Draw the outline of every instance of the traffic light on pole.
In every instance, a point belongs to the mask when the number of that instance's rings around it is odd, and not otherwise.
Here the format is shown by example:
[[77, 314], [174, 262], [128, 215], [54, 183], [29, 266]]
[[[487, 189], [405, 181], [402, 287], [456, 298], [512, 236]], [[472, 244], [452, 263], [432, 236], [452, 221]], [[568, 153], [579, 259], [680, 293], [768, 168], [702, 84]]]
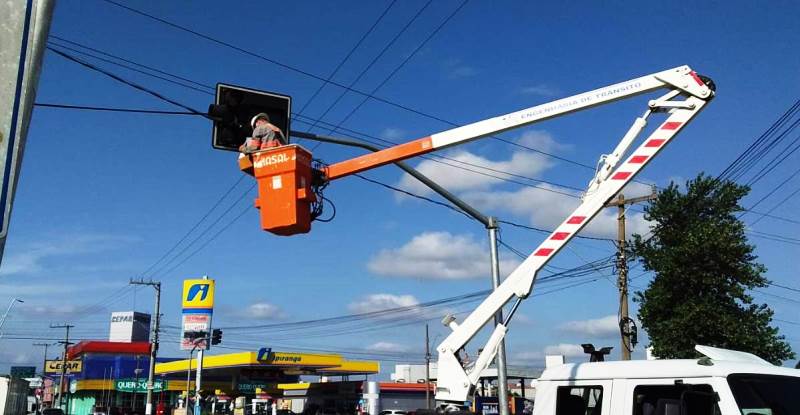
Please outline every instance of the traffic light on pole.
[[212, 148], [231, 151], [239, 151], [239, 148], [252, 133], [251, 121], [256, 114], [265, 113], [269, 116], [269, 122], [280, 129], [288, 140], [290, 134], [291, 96], [220, 83], [217, 84], [215, 102], [209, 106], [208, 115], [214, 122], [212, 137]]
[[222, 330], [220, 329], [214, 329], [212, 330], [211, 341], [211, 345], [216, 345], [221, 343], [222, 339]]

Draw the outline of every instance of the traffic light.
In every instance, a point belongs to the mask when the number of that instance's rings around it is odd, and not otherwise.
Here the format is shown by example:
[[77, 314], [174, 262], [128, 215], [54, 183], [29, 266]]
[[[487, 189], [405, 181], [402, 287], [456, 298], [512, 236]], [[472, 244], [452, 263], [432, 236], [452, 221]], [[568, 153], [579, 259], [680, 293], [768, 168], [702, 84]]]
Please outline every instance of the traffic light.
[[220, 329], [214, 329], [212, 330], [211, 341], [211, 345], [216, 345], [221, 343], [222, 339], [222, 330]]
[[217, 83], [215, 102], [209, 106], [208, 115], [214, 122], [212, 136], [212, 148], [231, 151], [239, 151], [239, 147], [252, 132], [251, 121], [254, 116], [260, 113], [266, 113], [269, 117], [270, 123], [281, 129], [287, 139], [290, 134], [291, 102], [290, 96], [231, 85]]

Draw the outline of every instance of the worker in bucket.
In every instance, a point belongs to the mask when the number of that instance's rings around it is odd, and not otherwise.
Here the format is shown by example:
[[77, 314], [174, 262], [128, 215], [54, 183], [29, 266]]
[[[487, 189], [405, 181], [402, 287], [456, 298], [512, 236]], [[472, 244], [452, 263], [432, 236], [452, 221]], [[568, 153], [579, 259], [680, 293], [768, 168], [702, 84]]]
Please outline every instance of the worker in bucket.
[[244, 144], [238, 149], [243, 153], [251, 153], [260, 150], [282, 146], [287, 144], [286, 138], [281, 129], [270, 123], [269, 116], [265, 113], [259, 113], [251, 119], [252, 136], [247, 138]]

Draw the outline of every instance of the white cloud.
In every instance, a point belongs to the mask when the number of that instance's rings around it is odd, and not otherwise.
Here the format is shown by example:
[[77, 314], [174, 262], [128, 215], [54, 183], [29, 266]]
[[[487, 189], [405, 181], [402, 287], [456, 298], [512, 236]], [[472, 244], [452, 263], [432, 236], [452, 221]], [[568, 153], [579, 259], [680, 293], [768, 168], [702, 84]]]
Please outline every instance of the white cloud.
[[104, 252], [118, 248], [135, 240], [135, 238], [113, 235], [91, 234], [79, 234], [65, 237], [49, 239], [45, 238], [19, 247], [11, 252], [4, 260], [0, 269], [0, 275], [6, 276], [18, 274], [25, 275], [43, 272], [49, 260], [60, 257]]
[[408, 346], [391, 342], [381, 341], [372, 344], [366, 347], [366, 349], [371, 351], [390, 352], [406, 352], [409, 350]]
[[528, 351], [518, 352], [511, 355], [509, 360], [517, 364], [526, 364], [541, 365], [544, 363], [544, 359], [545, 355], [542, 351], [534, 350], [526, 350]]
[[546, 84], [538, 84], [533, 86], [523, 87], [518, 91], [522, 94], [527, 95], [533, 95], [545, 97], [552, 97], [560, 94], [561, 93], [559, 89], [553, 86]]
[[563, 355], [566, 357], [577, 357], [584, 356], [583, 348], [579, 345], [575, 344], [571, 344], [561, 343], [561, 344], [545, 346], [544, 350], [544, 354], [549, 355]]
[[619, 336], [619, 329], [617, 315], [609, 315], [596, 319], [569, 321], [560, 325], [559, 330], [569, 333], [586, 337], [599, 338], [614, 338]]
[[[488, 174], [505, 178], [513, 178], [513, 176], [501, 172], [532, 177], [536, 176], [553, 164], [543, 155], [527, 151], [514, 152], [508, 160], [491, 160], [464, 150], [457, 150], [448, 153], [447, 157], [454, 160], [443, 160], [444, 163], [431, 160], [424, 160], [414, 167], [419, 171], [447, 189], [454, 192], [469, 190], [485, 190], [498, 183], [499, 179], [485, 175]], [[408, 174], [404, 174], [397, 186], [419, 194], [428, 194], [433, 192], [429, 188]]]
[[568, 358], [572, 358], [585, 356], [583, 349], [580, 345], [564, 343], [549, 345], [540, 350], [531, 349], [510, 354], [509, 360], [515, 364], [523, 365], [544, 366], [545, 360], [545, 356], [550, 355], [562, 355]]
[[62, 318], [73, 314], [78, 311], [82, 311], [82, 314], [94, 313], [105, 310], [105, 307], [100, 306], [90, 309], [73, 305], [22, 305], [17, 309], [15, 308], [19, 313], [28, 317], [47, 318]]
[[[553, 229], [562, 223], [567, 217], [580, 204], [579, 193], [549, 185], [543, 184], [536, 188], [527, 187], [514, 191], [475, 191], [462, 194], [465, 200], [482, 210], [497, 210], [507, 212], [517, 216], [527, 217], [532, 226], [548, 229]], [[617, 238], [617, 211], [613, 209], [604, 209], [592, 220], [582, 232], [581, 235]], [[649, 229], [648, 224], [644, 219], [643, 214], [629, 210], [626, 215], [626, 230], [628, 234], [635, 233], [645, 234]]]
[[447, 77], [452, 79], [457, 78], [466, 78], [475, 76], [479, 73], [478, 69], [473, 66], [464, 63], [463, 59], [456, 58], [452, 58], [443, 62], [443, 68]]
[[393, 141], [397, 141], [401, 139], [407, 139], [407, 133], [403, 130], [398, 128], [390, 127], [385, 129], [380, 133], [380, 137], [386, 140]]
[[[379, 275], [402, 277], [439, 279], [460, 279], [485, 277], [491, 274], [490, 264], [488, 260], [488, 244], [484, 245], [476, 242], [468, 235], [454, 235], [447, 232], [425, 232], [414, 237], [407, 243], [399, 248], [382, 250], [368, 262], [369, 270]], [[501, 260], [501, 273], [508, 273], [520, 263], [515, 260]]]
[[562, 151], [571, 148], [571, 145], [563, 144], [556, 141], [549, 132], [542, 130], [526, 130], [517, 141], [520, 144], [542, 151], [550, 153], [558, 151]]
[[384, 293], [378, 294], [371, 294], [364, 296], [348, 305], [348, 309], [352, 312], [358, 314], [375, 312], [390, 309], [404, 307], [413, 307], [420, 303], [413, 295], [396, 295]]
[[285, 317], [285, 314], [280, 307], [270, 303], [264, 302], [257, 302], [252, 304], [251, 304], [246, 308], [242, 314], [242, 316], [260, 320], [277, 319], [281, 319]]

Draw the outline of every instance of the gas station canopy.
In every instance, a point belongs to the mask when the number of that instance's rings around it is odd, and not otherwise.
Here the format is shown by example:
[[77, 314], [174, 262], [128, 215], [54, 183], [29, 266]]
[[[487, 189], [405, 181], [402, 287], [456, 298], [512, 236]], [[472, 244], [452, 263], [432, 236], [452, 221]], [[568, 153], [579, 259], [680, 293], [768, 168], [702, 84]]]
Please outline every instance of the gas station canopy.
[[[277, 371], [287, 375], [312, 375], [335, 376], [360, 375], [377, 374], [380, 370], [380, 362], [372, 361], [355, 361], [345, 360], [341, 355], [331, 354], [308, 353], [251, 351], [205, 356], [203, 360], [203, 371], [216, 376], [221, 375], [236, 374], [244, 369], [249, 371], [261, 369], [265, 371]], [[189, 370], [195, 370], [197, 366], [197, 359], [185, 359], [155, 364], [155, 375], [185, 374]]]

